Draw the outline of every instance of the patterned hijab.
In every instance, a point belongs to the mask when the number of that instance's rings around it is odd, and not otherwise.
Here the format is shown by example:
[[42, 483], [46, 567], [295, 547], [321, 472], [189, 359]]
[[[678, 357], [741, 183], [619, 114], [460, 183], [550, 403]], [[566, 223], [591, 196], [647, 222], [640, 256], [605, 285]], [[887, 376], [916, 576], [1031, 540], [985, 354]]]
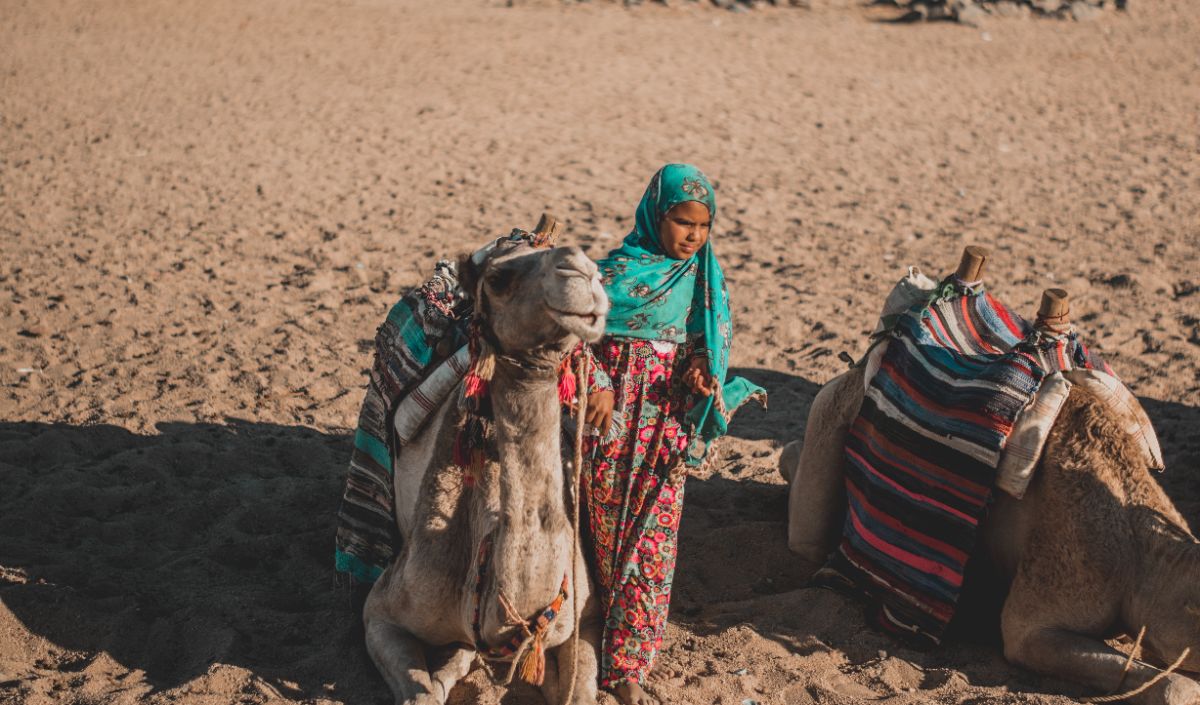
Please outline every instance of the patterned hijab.
[[[725, 280], [710, 240], [691, 257], [681, 260], [668, 257], [662, 245], [658, 225], [670, 209], [681, 202], [695, 201], [705, 205], [715, 225], [716, 205], [712, 185], [698, 168], [685, 164], [667, 164], [653, 176], [637, 208], [634, 228], [619, 247], [598, 262], [602, 280], [611, 305], [605, 333], [618, 337], [694, 344], [694, 355], [708, 357], [710, 372], [720, 385], [721, 393], [710, 397], [694, 395], [685, 417], [693, 437], [687, 462], [698, 465], [707, 451], [707, 444], [727, 432], [727, 417], [750, 396], [764, 390], [740, 378], [726, 379], [732, 332], [732, 323]], [[723, 408], [714, 408], [719, 395]]]

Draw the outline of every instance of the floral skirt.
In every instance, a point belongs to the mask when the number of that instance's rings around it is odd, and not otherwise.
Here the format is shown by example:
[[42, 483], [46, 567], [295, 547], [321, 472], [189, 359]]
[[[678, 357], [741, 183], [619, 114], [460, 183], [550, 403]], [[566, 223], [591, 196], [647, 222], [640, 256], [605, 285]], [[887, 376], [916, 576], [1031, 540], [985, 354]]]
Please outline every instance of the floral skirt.
[[605, 617], [601, 655], [600, 685], [608, 688], [625, 681], [642, 682], [651, 667], [664, 635], [677, 552], [678, 527], [683, 505], [686, 472], [681, 461], [688, 440], [679, 419], [682, 414], [672, 382], [676, 364], [675, 344], [605, 337], [597, 347], [597, 362], [613, 381], [615, 400], [614, 422], [623, 424], [607, 443], [593, 440], [587, 449], [590, 462], [583, 473], [584, 495], [587, 499], [594, 560]]

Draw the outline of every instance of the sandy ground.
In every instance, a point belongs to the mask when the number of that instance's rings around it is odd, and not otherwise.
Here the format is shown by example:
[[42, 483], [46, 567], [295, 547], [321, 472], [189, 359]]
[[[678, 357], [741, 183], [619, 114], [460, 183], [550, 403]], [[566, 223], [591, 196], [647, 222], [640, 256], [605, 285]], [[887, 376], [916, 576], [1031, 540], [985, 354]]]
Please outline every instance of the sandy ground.
[[[721, 211], [714, 237], [730, 280], [736, 315], [735, 367], [772, 391], [771, 409], [741, 415], [717, 472], [690, 480], [671, 625], [651, 688], [671, 703], [1006, 703], [1066, 703], [1081, 690], [1007, 666], [983, 612], [943, 648], [917, 653], [866, 629], [857, 603], [802, 586], [806, 571], [784, 546], [785, 488], [773, 470], [780, 445], [800, 435], [814, 390], [841, 370], [838, 351], [861, 352], [882, 296], [908, 263], [938, 274], [953, 267], [965, 243], [993, 247], [992, 290], [1031, 316], [1043, 287], [1066, 286], [1082, 329], [1142, 399], [1163, 440], [1169, 493], [1195, 526], [1200, 517], [1200, 151], [1200, 27], [1187, 0], [1135, 0], [1131, 12], [1086, 23], [1008, 20], [978, 30], [949, 24], [887, 25], [853, 4], [735, 14], [690, 6], [626, 11], [614, 4], [353, 1], [5, 0], [0, 26], [0, 703], [386, 703], [390, 696], [367, 660], [349, 598], [331, 573], [332, 525], [375, 326], [401, 291], [419, 281], [435, 260], [552, 212], [568, 220], [569, 240], [600, 256], [625, 233], [647, 177], [664, 161], [691, 160], [716, 180]], [[453, 694], [452, 703], [539, 703], [533, 689], [496, 690], [476, 671]]]

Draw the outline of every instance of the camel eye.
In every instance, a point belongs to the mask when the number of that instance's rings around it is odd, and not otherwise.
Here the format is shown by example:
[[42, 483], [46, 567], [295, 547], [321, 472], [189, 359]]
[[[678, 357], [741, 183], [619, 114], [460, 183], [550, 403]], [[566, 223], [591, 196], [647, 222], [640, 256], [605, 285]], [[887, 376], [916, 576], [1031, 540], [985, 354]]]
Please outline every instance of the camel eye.
[[487, 273], [485, 280], [487, 286], [493, 293], [501, 295], [506, 294], [516, 280], [516, 269], [511, 267], [500, 266]]

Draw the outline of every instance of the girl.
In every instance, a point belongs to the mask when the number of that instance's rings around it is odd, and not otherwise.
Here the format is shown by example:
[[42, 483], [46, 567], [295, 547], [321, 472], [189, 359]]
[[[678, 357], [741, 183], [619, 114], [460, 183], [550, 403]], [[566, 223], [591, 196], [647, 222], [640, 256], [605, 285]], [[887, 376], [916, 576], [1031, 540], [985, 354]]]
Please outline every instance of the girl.
[[605, 436], [589, 443], [590, 464], [583, 473], [584, 495], [587, 499], [594, 560], [605, 617], [601, 656], [601, 686], [613, 690], [626, 705], [649, 705], [656, 702], [641, 689], [664, 634], [676, 556], [677, 537], [687, 466], [701, 463], [709, 443], [725, 433], [727, 420], [740, 403], [762, 390], [740, 379], [725, 381], [731, 337], [731, 317], [723, 275], [708, 238], [717, 211], [711, 183], [695, 166], [671, 163], [655, 173], [637, 209], [635, 226], [621, 245], [598, 264], [611, 305], [605, 336], [594, 348], [598, 391], [589, 396], [586, 421]]

